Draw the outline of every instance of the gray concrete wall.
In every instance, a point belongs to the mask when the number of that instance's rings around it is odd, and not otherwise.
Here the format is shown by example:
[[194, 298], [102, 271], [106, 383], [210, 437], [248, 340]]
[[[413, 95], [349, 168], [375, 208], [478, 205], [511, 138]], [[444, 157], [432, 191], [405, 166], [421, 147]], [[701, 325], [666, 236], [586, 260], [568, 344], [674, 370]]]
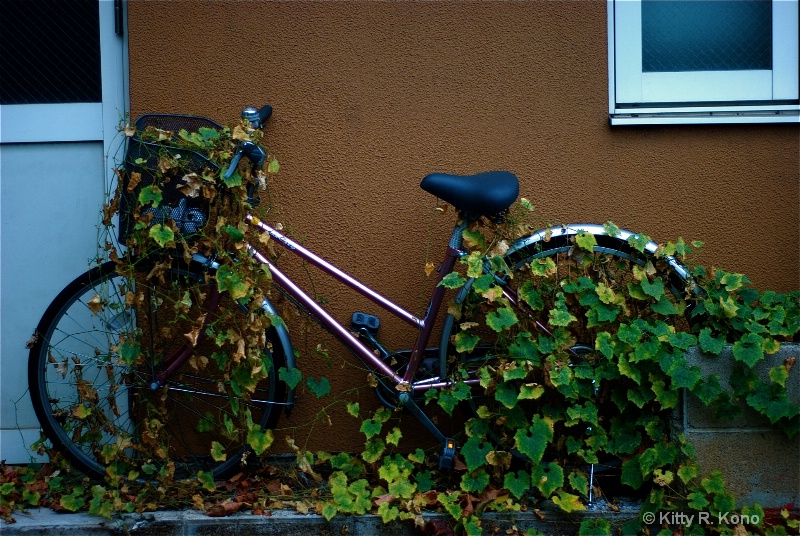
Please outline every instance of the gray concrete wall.
[[[684, 398], [680, 422], [688, 439], [695, 447], [701, 470], [704, 474], [719, 469], [725, 476], [729, 489], [741, 504], [759, 503], [764, 507], [782, 507], [788, 504], [800, 505], [800, 437], [788, 438], [783, 432], [773, 429], [767, 418], [749, 409], [731, 420], [719, 420], [694, 395], [688, 394]], [[704, 354], [696, 347], [689, 350], [686, 356], [689, 366], [698, 365], [705, 376], [716, 374], [724, 388], [730, 389], [729, 378], [734, 359], [730, 347], [726, 347], [719, 356]], [[767, 379], [770, 368], [783, 365], [787, 358], [794, 357], [800, 361], [800, 344], [784, 344], [776, 354], [766, 356], [754, 369], [762, 378]], [[796, 364], [790, 371], [787, 387], [789, 398], [794, 404], [800, 404], [800, 364]]]

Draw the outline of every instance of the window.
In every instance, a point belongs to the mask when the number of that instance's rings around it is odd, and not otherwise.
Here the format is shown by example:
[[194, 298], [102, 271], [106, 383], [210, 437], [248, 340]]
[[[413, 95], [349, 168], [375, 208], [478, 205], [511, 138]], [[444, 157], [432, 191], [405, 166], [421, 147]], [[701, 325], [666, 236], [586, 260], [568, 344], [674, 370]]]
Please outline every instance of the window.
[[800, 122], [800, 105], [798, 85], [798, 0], [608, 0], [609, 104], [611, 124], [721, 123], [752, 122]]

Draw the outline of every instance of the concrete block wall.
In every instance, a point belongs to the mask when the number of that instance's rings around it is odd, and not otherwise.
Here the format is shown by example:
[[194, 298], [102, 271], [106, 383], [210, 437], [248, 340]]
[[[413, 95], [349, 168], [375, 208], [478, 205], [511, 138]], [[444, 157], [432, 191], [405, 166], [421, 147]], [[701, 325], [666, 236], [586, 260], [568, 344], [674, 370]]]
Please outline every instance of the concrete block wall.
[[[767, 418], [750, 409], [730, 420], [719, 420], [694, 395], [688, 394], [684, 397], [680, 421], [683, 431], [696, 450], [701, 472], [706, 473], [719, 469], [725, 476], [729, 489], [736, 497], [740, 505], [757, 503], [766, 508], [776, 508], [788, 505], [800, 506], [800, 435], [790, 439], [782, 432], [772, 428]], [[730, 389], [729, 379], [734, 360], [730, 346], [726, 347], [719, 356], [705, 354], [696, 346], [688, 351], [686, 357], [689, 366], [698, 365], [705, 376], [716, 374], [724, 388]], [[767, 381], [770, 368], [783, 365], [786, 359], [793, 357], [800, 361], [800, 344], [784, 344], [776, 354], [770, 355], [756, 365], [755, 371]], [[792, 367], [787, 384], [789, 399], [796, 404], [800, 404], [800, 363]]]

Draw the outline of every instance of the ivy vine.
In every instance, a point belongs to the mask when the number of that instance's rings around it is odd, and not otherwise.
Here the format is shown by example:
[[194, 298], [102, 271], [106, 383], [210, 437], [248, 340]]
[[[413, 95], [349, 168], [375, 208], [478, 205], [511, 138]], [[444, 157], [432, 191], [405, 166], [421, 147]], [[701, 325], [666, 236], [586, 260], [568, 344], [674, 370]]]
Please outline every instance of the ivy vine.
[[[263, 168], [254, 170], [245, 162], [229, 178], [224, 176], [239, 141], [263, 142], [263, 133], [243, 123], [226, 128], [175, 132], [152, 128], [126, 133], [165, 151], [157, 152], [147, 185], [137, 186], [143, 174], [130, 167], [119, 169], [120, 186], [103, 209], [104, 224], [112, 228], [121, 210], [129, 229], [120, 255], [112, 240], [104, 247], [122, 274], [155, 281], [191, 262], [193, 253], [201, 253], [221, 264], [213, 280], [183, 280], [161, 296], [174, 326], [191, 341], [202, 331], [213, 344], [191, 360], [193, 369], [215, 368], [228, 409], [226, 421], [206, 423], [243, 437], [262, 464], [253, 463], [250, 475], [218, 483], [210, 474], [179, 475], [170, 461], [170, 446], [159, 430], [169, 416], [155, 402], [148, 416], [150, 440], [137, 443], [136, 462], [128, 457], [131, 444], [104, 454], [109, 467], [104, 483], [89, 483], [74, 475], [54, 451], [51, 463], [39, 469], [2, 467], [0, 474], [0, 512], [8, 519], [15, 508], [39, 504], [70, 511], [84, 509], [101, 516], [154, 509], [179, 502], [221, 516], [246, 507], [258, 513], [275, 506], [324, 515], [377, 513], [386, 523], [402, 519], [424, 527], [427, 511], [445, 511], [456, 530], [471, 535], [483, 533], [483, 512], [516, 512], [550, 505], [568, 514], [584, 510], [590, 496], [614, 508], [614, 493], [639, 495], [643, 511], [737, 512], [758, 524], [720, 524], [712, 529], [724, 533], [786, 534], [799, 528], [796, 513], [785, 511], [777, 522], [768, 522], [760, 505], [738, 508], [720, 473], [698, 466], [693, 446], [670, 426], [682, 392], [693, 394], [720, 419], [729, 419], [749, 407], [792, 438], [800, 431], [800, 407], [788, 398], [786, 386], [795, 358], [773, 367], [765, 379], [753, 369], [783, 343], [800, 340], [800, 291], [782, 293], [754, 290], [747, 277], [717, 268], [695, 267], [685, 288], [673, 290], [664, 276], [669, 255], [684, 261], [698, 243], [665, 242], [646, 264], [597, 250], [594, 234], [576, 233], [564, 250], [514, 265], [509, 259], [509, 246], [530, 232], [531, 203], [522, 198], [504, 223], [474, 221], [463, 234], [470, 253], [442, 284], [463, 297], [448, 310], [456, 319], [448, 363], [453, 387], [426, 393], [426, 403], [450, 416], [463, 409], [467, 417], [454, 472], [438, 471], [434, 451], [405, 449], [397, 413], [385, 407], [363, 416], [357, 400], [346, 399], [326, 378], [306, 378], [307, 391], [317, 397], [332, 397], [360, 422], [364, 445], [359, 453], [310, 452], [289, 441], [295, 466], [280, 470], [268, 460], [275, 435], [260, 429], [244, 405], [268, 371], [264, 330], [283, 322], [279, 316], [263, 314], [260, 305], [270, 287], [270, 272], [243, 252], [245, 237], [276, 255], [265, 235], [253, 236], [243, 216], [252, 210], [252, 189], [265, 188], [280, 166], [270, 152]], [[209, 222], [200, 229], [181, 228], [165, 210], [165, 196], [174, 191], [209, 205]], [[730, 347], [734, 360], [728, 387], [685, 360], [685, 351], [695, 346], [713, 356]], [[673, 534], [673, 526], [646, 525], [641, 517], [617, 530], [608, 519], [586, 517], [578, 534]], [[210, 324], [197, 316], [210, 284], [232, 299]], [[135, 364], [149, 335], [144, 329], [121, 342], [121, 358]], [[210, 165], [199, 170], [177, 156], [173, 148], [201, 154]], [[608, 466], [616, 474], [610, 491], [593, 480], [593, 470]], [[275, 372], [292, 389], [304, 378], [298, 369], [284, 368]], [[650, 238], [638, 234], [626, 241], [631, 251], [643, 254]], [[504, 283], [515, 287], [520, 303], [513, 305], [501, 294]], [[228, 455], [220, 441], [212, 443], [210, 455], [220, 461]], [[472, 388], [461, 380], [477, 370], [481, 385]], [[617, 236], [620, 230], [610, 222], [603, 227], [608, 236]], [[708, 527], [694, 526], [682, 534], [703, 534]], [[262, 219], [270, 209], [269, 204], [255, 211]]]

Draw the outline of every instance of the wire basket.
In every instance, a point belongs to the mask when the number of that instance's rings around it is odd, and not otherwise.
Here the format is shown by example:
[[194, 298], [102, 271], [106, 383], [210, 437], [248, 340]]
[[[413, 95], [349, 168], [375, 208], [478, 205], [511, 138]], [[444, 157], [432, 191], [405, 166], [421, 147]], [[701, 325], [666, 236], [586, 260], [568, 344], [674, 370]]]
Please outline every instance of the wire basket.
[[[193, 197], [184, 194], [180, 188], [186, 184], [182, 179], [186, 174], [195, 173], [200, 177], [206, 169], [216, 173], [220, 167], [198, 152], [142, 140], [138, 135], [149, 127], [171, 132], [174, 140], [179, 131], [196, 132], [201, 128], [222, 129], [221, 125], [205, 117], [168, 114], [147, 114], [139, 117], [135, 123], [136, 134], [129, 139], [124, 165], [125, 171], [120, 203], [120, 223], [119, 238], [121, 243], [126, 243], [134, 229], [139, 196], [143, 188], [156, 184], [161, 192], [162, 198], [158, 206], [141, 208], [141, 215], [146, 217], [151, 212], [150, 226], [173, 221], [182, 237], [189, 241], [201, 231], [210, 220], [210, 201], [199, 194]], [[181, 164], [177, 167], [166, 171], [159, 171], [159, 163], [162, 158], [174, 159]], [[133, 173], [138, 173], [141, 180], [133, 185], [131, 178]]]

